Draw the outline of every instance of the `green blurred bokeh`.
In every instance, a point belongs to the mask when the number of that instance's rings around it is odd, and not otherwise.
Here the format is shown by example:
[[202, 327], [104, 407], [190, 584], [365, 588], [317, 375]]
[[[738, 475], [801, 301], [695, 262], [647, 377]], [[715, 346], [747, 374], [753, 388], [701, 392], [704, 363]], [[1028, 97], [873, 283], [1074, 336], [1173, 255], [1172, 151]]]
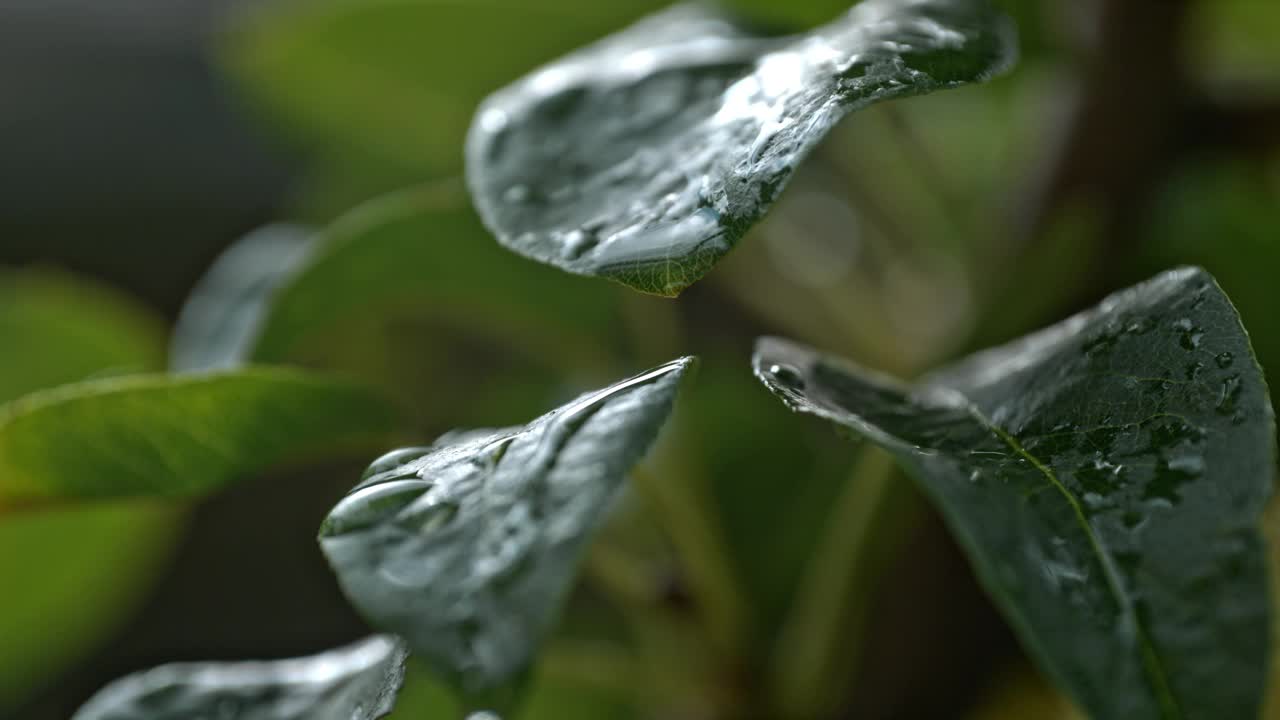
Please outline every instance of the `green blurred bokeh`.
[[[1021, 25], [1023, 57], [1017, 71], [990, 84], [872, 109], [850, 117], [800, 173], [772, 215], [710, 276], [673, 303], [557, 272], [502, 251], [480, 227], [460, 189], [463, 138], [476, 103], [503, 84], [660, 6], [658, 0], [277, 0], [237, 6], [187, 42], [240, 125], [263, 138], [259, 152], [289, 180], [233, 207], [201, 195], [194, 179], [172, 178], [226, 230], [214, 238], [184, 233], [170, 196], [140, 197], [106, 211], [85, 201], [73, 183], [48, 187], [58, 222], [0, 204], [0, 338], [0, 402], [68, 381], [161, 368], [164, 318], [172, 318], [199, 270], [252, 223], [282, 219], [320, 228], [321, 258], [283, 295], [258, 359], [340, 371], [391, 390], [412, 413], [414, 442], [455, 427], [519, 423], [584, 389], [685, 353], [704, 359], [666, 439], [599, 538], [522, 718], [779, 716], [798, 702], [821, 716], [1025, 718], [1069, 717], [1067, 706], [1031, 672], [939, 524], [902, 479], [823, 427], [793, 418], [751, 379], [747, 361], [756, 335], [786, 334], [908, 378], [968, 350], [1053, 322], [1122, 285], [1176, 264], [1200, 264], [1212, 271], [1237, 304], [1268, 373], [1280, 377], [1280, 327], [1272, 281], [1280, 257], [1280, 5], [1252, 0], [1142, 1], [1106, 15], [1117, 26], [1095, 32], [1085, 9], [1049, 0], [1002, 2]], [[358, 618], [333, 608], [337, 592], [316, 554], [289, 580], [257, 591], [288, 596], [278, 604], [227, 601], [249, 592], [249, 567], [293, 557], [364, 460], [310, 467], [286, 494], [271, 492], [269, 468], [245, 489], [194, 509], [141, 503], [0, 514], [0, 717], [62, 719], [106, 679], [167, 660], [301, 655], [365, 631]], [[1105, 137], [1071, 145], [1079, 102], [1105, 74], [1111, 34], [1152, 45], [1161, 25], [1130, 18], [1179, 12], [1178, 67], [1164, 66], [1178, 100], [1137, 131], [1164, 138], [1137, 173]], [[726, 1], [757, 25], [783, 31], [822, 22], [846, 5], [834, 0]], [[452, 717], [452, 699], [416, 667], [395, 717]], [[185, 100], [157, 84], [155, 124], [191, 123], [190, 144], [208, 143]], [[1155, 99], [1110, 88], [1098, 92], [1135, 118]], [[325, 599], [301, 630], [286, 612], [313, 597]], [[403, 201], [419, 187], [445, 188], [438, 203], [419, 207]], [[248, 539], [261, 559], [206, 552]], [[1053, 182], [1062, 165], [1089, 154], [1071, 186]], [[822, 697], [789, 698], [809, 675], [822, 679]], [[29, 267], [32, 261], [81, 270], [85, 278]], [[832, 614], [829, 628], [806, 622], [812, 611]], [[57, 24], [50, 24], [49, 58], [58, 59]], [[110, 184], [130, 169], [98, 168]], [[219, 637], [197, 630], [209, 618]]]

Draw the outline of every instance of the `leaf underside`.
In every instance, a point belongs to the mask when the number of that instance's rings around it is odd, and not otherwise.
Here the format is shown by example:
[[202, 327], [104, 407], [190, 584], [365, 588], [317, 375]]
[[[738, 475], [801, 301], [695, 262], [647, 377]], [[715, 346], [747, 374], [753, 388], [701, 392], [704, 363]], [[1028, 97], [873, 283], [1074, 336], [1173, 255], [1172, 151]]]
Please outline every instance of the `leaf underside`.
[[985, 585], [1039, 663], [1094, 718], [1257, 718], [1269, 653], [1267, 574], [1259, 526], [1273, 478], [1276, 456], [1274, 419], [1265, 384], [1235, 310], [1209, 275], [1199, 269], [1172, 271], [1108, 299], [1097, 308], [997, 350], [988, 351], [908, 387], [785, 341], [762, 339], [754, 360], [755, 372], [791, 409], [824, 418], [890, 451], [931, 495], [965, 548]]
[[389, 713], [403, 681], [407, 653], [402, 642], [388, 636], [373, 636], [354, 644], [317, 655], [288, 660], [223, 663], [182, 663], [166, 665], [119, 679], [98, 692], [74, 715], [73, 720], [191, 720], [195, 718], [215, 718], [219, 720], [375, 720]]
[[430, 447], [397, 450], [372, 464], [361, 483], [331, 511], [320, 532], [320, 544], [348, 597], [374, 625], [405, 637], [412, 649], [472, 702], [513, 695], [538, 646], [554, 622], [586, 542], [630, 471], [651, 445], [670, 412], [681, 380], [694, 362], [686, 357], [580, 398], [520, 428], [449, 433]]
[[517, 252], [575, 273], [607, 277], [646, 292], [672, 297], [706, 273], [764, 215], [802, 160], [846, 114], [877, 102], [982, 81], [1007, 68], [1015, 54], [1012, 26], [984, 0], [865, 0], [840, 19], [809, 34], [778, 39], [754, 36], [697, 5], [679, 5], [547, 66], [489, 97], [476, 114], [466, 148], [468, 181], [480, 215], [504, 245]]

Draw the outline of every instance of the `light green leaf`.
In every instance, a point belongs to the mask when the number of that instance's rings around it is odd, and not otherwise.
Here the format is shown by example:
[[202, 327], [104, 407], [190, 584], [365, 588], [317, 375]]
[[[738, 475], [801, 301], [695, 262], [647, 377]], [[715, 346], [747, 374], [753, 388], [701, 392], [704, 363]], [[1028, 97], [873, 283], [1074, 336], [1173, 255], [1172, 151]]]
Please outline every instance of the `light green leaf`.
[[12, 589], [0, 602], [0, 638], [0, 716], [10, 717], [27, 694], [54, 684], [64, 669], [104, 642], [121, 620], [137, 608], [151, 582], [173, 550], [181, 512], [168, 504], [149, 500], [105, 503], [78, 503], [32, 512], [0, 514], [0, 587]]
[[677, 6], [541, 69], [490, 97], [478, 110], [467, 144], [468, 181], [482, 218], [506, 246], [520, 253], [575, 273], [608, 277], [646, 292], [674, 296], [708, 271], [768, 210], [800, 162], [846, 114], [876, 102], [953, 87], [986, 79], [1008, 67], [1014, 54], [1012, 26], [984, 0], [866, 0], [838, 20], [807, 35], [778, 40], [753, 37], [697, 6]]
[[96, 377], [157, 369], [162, 361], [162, 328], [157, 318], [129, 299], [105, 287], [51, 270], [0, 273], [0, 349], [0, 404], [32, 391]]
[[165, 665], [114, 681], [89, 700], [75, 715], [72, 720], [190, 720], [207, 717], [222, 720], [375, 720], [389, 714], [403, 680], [407, 653], [401, 642], [388, 636], [374, 636], [348, 646], [309, 657], [272, 661], [223, 663], [185, 663]]
[[1263, 508], [1271, 491], [1276, 455], [1274, 418], [1263, 379], [1237, 315], [1226, 297], [1206, 272], [1177, 270], [1107, 299], [1098, 308], [1002, 348], [982, 353], [911, 388], [784, 341], [762, 340], [754, 362], [759, 378], [794, 410], [823, 417], [888, 450], [916, 477], [949, 521], [988, 590], [1046, 672], [1094, 719], [1257, 718], [1269, 654], [1267, 572], [1259, 528]]
[[363, 451], [388, 441], [397, 426], [397, 411], [378, 395], [359, 385], [291, 370], [252, 368], [231, 373], [182, 376], [142, 375], [80, 383], [31, 394], [0, 408], [0, 505], [19, 505], [70, 497], [183, 496], [211, 491], [275, 464]]
[[396, 451], [372, 464], [361, 483], [333, 509], [320, 531], [320, 543], [346, 594], [373, 624], [406, 637], [410, 647], [476, 706], [502, 710], [513, 699], [537, 649], [553, 625], [586, 542], [621, 487], [627, 473], [649, 448], [671, 411], [680, 382], [694, 362], [686, 357], [580, 398], [517, 429], [453, 433], [440, 438], [434, 446]]

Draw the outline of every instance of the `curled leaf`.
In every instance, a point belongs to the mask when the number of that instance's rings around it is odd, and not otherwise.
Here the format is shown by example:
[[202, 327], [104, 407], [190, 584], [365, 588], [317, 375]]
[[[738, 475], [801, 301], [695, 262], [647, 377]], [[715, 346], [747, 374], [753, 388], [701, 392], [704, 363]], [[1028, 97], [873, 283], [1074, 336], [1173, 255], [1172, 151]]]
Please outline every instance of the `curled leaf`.
[[866, 0], [838, 20], [805, 35], [779, 39], [755, 37], [698, 6], [679, 5], [547, 66], [491, 96], [479, 109], [466, 145], [468, 180], [480, 215], [504, 245], [519, 253], [575, 273], [608, 277], [645, 292], [673, 296], [702, 276], [765, 214], [802, 160], [846, 114], [879, 101], [920, 94], [984, 80], [1008, 67], [1015, 52], [1011, 25], [984, 0]]

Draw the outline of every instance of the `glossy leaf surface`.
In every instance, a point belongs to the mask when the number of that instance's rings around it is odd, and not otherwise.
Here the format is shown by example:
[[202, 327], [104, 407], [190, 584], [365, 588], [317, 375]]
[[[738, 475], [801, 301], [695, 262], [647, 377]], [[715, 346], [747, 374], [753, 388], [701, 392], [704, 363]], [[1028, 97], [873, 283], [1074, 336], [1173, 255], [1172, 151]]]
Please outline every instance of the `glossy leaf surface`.
[[1274, 420], [1265, 385], [1236, 312], [1213, 280], [1201, 270], [1178, 270], [1113, 296], [1095, 309], [1000, 349], [988, 350], [911, 388], [784, 341], [762, 340], [755, 359], [756, 374], [794, 410], [823, 417], [890, 451], [918, 480], [944, 513], [986, 586], [1040, 664], [1093, 718], [1257, 718], [1269, 651], [1267, 575], [1259, 528], [1263, 507], [1271, 491], [1276, 455]]
[[117, 680], [99, 692], [76, 713], [72, 720], [191, 720], [195, 718], [215, 718], [219, 720], [375, 720], [389, 714], [403, 680], [407, 654], [402, 643], [388, 636], [374, 636], [348, 646], [310, 657], [273, 661], [222, 663], [181, 663], [162, 666]]
[[630, 470], [650, 447], [671, 410], [681, 380], [694, 362], [686, 357], [578, 399], [520, 428], [450, 433], [429, 447], [396, 451], [372, 464], [361, 483], [333, 509], [320, 531], [320, 543], [350, 600], [377, 626], [405, 637], [414, 651], [467, 697], [509, 695], [531, 663], [537, 648], [553, 624], [591, 530], [599, 523]]
[[467, 144], [467, 175], [480, 215], [505, 245], [520, 253], [576, 273], [609, 277], [646, 292], [673, 296], [705, 274], [769, 208], [799, 163], [846, 114], [872, 103], [982, 81], [1008, 66], [1014, 53], [1011, 27], [983, 0], [867, 0], [840, 19], [807, 35], [781, 39], [756, 38], [698, 6], [677, 6], [550, 65], [491, 96], [478, 111]]
[[0, 408], [0, 505], [33, 503], [64, 497], [182, 496], [208, 492], [275, 464], [368, 449], [387, 441], [397, 426], [397, 410], [365, 387], [302, 372], [253, 368], [230, 373], [184, 376], [143, 375], [74, 384], [31, 394]]

